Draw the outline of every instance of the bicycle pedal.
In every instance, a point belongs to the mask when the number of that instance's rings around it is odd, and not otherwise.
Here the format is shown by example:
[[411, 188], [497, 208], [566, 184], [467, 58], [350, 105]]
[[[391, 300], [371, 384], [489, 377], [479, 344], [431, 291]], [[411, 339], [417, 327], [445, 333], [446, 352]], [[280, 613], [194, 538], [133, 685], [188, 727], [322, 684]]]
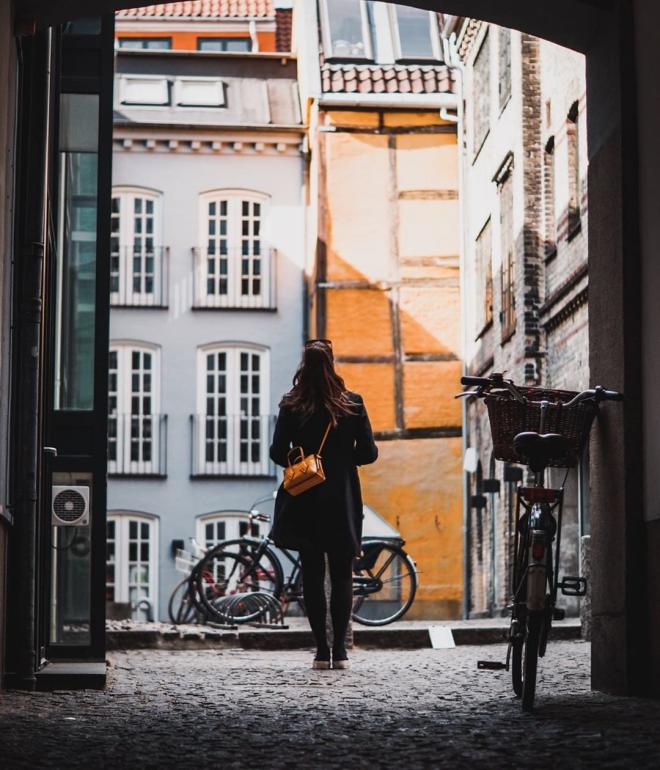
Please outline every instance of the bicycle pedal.
[[565, 610], [562, 608], [554, 608], [552, 614], [553, 621], [554, 620], [564, 620], [565, 618]]
[[476, 663], [479, 670], [504, 670], [507, 668], [506, 664], [496, 661], [491, 661], [481, 660]]
[[563, 595], [567, 596], [582, 597], [586, 595], [587, 591], [587, 582], [585, 578], [581, 577], [564, 577], [562, 581], [558, 585]]

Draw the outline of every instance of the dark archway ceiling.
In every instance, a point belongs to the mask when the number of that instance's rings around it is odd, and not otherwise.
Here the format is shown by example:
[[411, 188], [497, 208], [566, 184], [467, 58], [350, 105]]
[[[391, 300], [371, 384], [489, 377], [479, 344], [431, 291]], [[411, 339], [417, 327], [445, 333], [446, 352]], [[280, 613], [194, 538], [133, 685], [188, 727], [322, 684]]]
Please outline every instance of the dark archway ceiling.
[[[620, 0], [525, 0], [398, 0], [403, 3], [451, 14], [478, 18], [504, 26], [516, 28], [578, 50], [588, 51], [590, 42], [603, 20], [603, 15], [616, 8]], [[118, 9], [152, 4], [141, 0], [42, 0], [15, 0], [16, 17], [28, 20], [34, 20], [40, 25], [49, 25], [80, 17], [109, 13]], [[310, 3], [316, 0], [303, 0]]]

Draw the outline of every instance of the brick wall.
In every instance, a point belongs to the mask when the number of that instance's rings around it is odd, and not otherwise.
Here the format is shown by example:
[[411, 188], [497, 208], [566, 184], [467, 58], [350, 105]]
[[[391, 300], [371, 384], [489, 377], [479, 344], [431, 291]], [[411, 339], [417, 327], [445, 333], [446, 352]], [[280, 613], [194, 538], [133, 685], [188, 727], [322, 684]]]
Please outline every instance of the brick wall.
[[[470, 371], [478, 375], [500, 370], [516, 382], [577, 390], [588, 386], [588, 336], [586, 219], [587, 215], [584, 89], [584, 60], [580, 55], [515, 31], [511, 33], [511, 98], [501, 111], [493, 107], [489, 134], [475, 159], [469, 151], [464, 158], [466, 247], [463, 261], [467, 295], [473, 299], [466, 306], [466, 348]], [[480, 480], [493, 477], [500, 480], [500, 494], [487, 496], [486, 507], [469, 509], [471, 580], [469, 610], [472, 615], [497, 614], [508, 599], [508, 566], [513, 535], [509, 520], [513, 489], [503, 482], [503, 463], [491, 461], [492, 444], [487, 414], [482, 403], [468, 405], [467, 429], [469, 445], [477, 449], [480, 471], [469, 475], [470, 495], [481, 494]], [[562, 574], [577, 574], [578, 543], [577, 472], [572, 470], [567, 479], [564, 518]], [[483, 327], [483, 258], [478, 254], [477, 238], [489, 218], [493, 229], [493, 324]], [[464, 47], [466, 112], [471, 115], [474, 83], [471, 70], [474, 56], [485, 40], [491, 47], [491, 62], [497, 62], [503, 35], [486, 35], [486, 24], [473, 33], [471, 46]], [[516, 321], [511, 335], [503, 331], [502, 282], [507, 275], [506, 265], [511, 236]], [[571, 174], [577, 179], [579, 173], [581, 223], [569, 233], [568, 220]], [[577, 153], [569, 153], [565, 136], [569, 111], [576, 101], [579, 106], [577, 117]], [[496, 72], [489, 79], [494, 106], [500, 90]], [[565, 472], [552, 472], [549, 482], [561, 484]], [[561, 602], [571, 612], [577, 612], [577, 602]], [[472, 130], [469, 119], [464, 125], [468, 134]], [[507, 199], [514, 211], [506, 211]], [[556, 248], [547, 249], [549, 239]], [[464, 145], [471, 147], [469, 134]]]

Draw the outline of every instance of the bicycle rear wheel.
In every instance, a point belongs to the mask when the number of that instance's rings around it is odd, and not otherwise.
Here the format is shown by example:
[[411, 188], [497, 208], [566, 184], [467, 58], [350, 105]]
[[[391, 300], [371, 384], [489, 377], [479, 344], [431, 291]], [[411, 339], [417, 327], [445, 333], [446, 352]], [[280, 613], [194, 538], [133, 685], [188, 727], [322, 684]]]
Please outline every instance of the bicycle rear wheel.
[[544, 620], [544, 613], [540, 612], [535, 612], [528, 615], [527, 624], [527, 633], [524, 650], [522, 693], [522, 706], [523, 710], [528, 712], [532, 711], [534, 704], [536, 685], [539, 646]]
[[354, 571], [353, 582], [354, 599], [353, 618], [357, 623], [370, 626], [382, 626], [402, 618], [413, 603], [417, 587], [416, 569], [412, 559], [399, 547], [389, 544], [378, 546], [379, 551], [375, 559], [371, 559], [369, 566], [359, 567]]

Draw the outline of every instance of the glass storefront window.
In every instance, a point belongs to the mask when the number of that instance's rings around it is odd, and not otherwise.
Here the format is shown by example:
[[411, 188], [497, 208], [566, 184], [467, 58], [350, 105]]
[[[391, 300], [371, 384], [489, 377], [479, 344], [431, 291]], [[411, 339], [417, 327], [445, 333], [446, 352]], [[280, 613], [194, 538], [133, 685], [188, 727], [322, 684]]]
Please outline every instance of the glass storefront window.
[[97, 223], [98, 123], [99, 96], [89, 94], [63, 94], [61, 98], [60, 133], [60, 171], [56, 252], [57, 262], [55, 408], [62, 410], [93, 410]]

